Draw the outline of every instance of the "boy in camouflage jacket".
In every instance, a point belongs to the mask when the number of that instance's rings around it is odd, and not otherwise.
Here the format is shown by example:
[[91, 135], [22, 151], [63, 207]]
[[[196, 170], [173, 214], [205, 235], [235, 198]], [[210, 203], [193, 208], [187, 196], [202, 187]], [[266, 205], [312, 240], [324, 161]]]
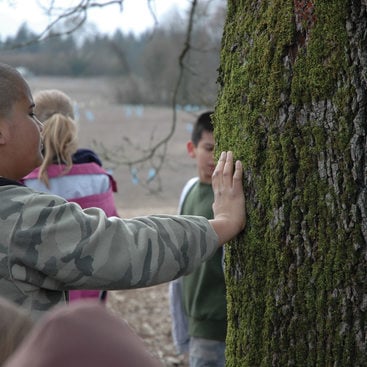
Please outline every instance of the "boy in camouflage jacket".
[[213, 189], [216, 197], [213, 206], [214, 219], [208, 221], [205, 217], [185, 216], [152, 216], [123, 220], [116, 217], [107, 218], [102, 210], [93, 208], [83, 210], [76, 203], [70, 203], [58, 196], [39, 193], [19, 184], [19, 180], [42, 163], [41, 123], [33, 113], [34, 103], [29, 86], [17, 70], [6, 64], [0, 64], [0, 277], [0, 294], [28, 309], [36, 319], [52, 307], [65, 301], [65, 291], [72, 289], [122, 289], [144, 287], [168, 281], [190, 272], [213, 254], [218, 247], [228, 241], [244, 228], [245, 220], [244, 197], [242, 185], [242, 165], [237, 160], [234, 173], [232, 152], [222, 153], [213, 176]]

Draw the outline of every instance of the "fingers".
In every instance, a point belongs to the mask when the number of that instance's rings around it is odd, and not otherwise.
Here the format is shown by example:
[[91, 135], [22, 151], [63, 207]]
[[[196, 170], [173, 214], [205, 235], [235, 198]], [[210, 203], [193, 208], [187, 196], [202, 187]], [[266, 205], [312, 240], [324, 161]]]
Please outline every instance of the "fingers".
[[223, 174], [223, 183], [226, 187], [230, 187], [232, 186], [233, 174], [233, 153], [230, 151], [228, 151], [226, 155], [226, 160], [224, 165]]
[[213, 190], [216, 191], [221, 185], [222, 187], [222, 177], [225, 164], [226, 160], [226, 152], [222, 152], [218, 161], [215, 169], [212, 176], [212, 182]]
[[224, 186], [226, 187], [230, 187], [234, 186], [242, 188], [242, 175], [243, 171], [241, 162], [237, 161], [235, 165], [235, 171], [233, 174], [233, 153], [230, 151], [226, 152], [222, 152], [219, 159], [212, 178], [212, 184], [214, 189], [219, 188]]
[[235, 164], [235, 171], [233, 175], [233, 186], [234, 192], [239, 192], [243, 190], [243, 185], [242, 181], [243, 177], [243, 167], [241, 161], [237, 160]]
[[237, 234], [244, 228], [246, 216], [245, 211], [245, 200], [242, 182], [243, 180], [243, 169], [242, 164], [239, 160], [233, 165], [233, 153], [229, 151], [227, 152], [222, 152], [219, 159], [212, 178], [212, 183], [214, 194], [213, 210], [214, 216], [212, 223], [213, 227], [218, 235], [219, 243], [222, 244], [233, 238]]

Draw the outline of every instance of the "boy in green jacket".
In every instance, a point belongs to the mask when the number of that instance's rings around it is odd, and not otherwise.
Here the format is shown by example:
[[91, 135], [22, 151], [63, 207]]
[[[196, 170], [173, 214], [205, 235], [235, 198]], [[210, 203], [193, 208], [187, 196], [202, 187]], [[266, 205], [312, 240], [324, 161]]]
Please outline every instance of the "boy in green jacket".
[[[225, 363], [226, 313], [226, 292], [225, 281], [222, 266], [223, 248], [219, 247], [211, 257], [191, 273], [175, 281], [170, 284], [171, 310], [173, 321], [173, 336], [176, 347], [179, 352], [188, 351], [190, 367], [199, 367], [203, 366], [224, 367]], [[212, 187], [212, 175], [215, 169], [214, 152], [215, 143], [211, 118], [212, 112], [205, 112], [199, 116], [194, 126], [190, 140], [187, 144], [187, 150], [190, 157], [196, 160], [198, 176], [189, 180], [181, 193], [179, 213], [185, 215], [200, 215], [209, 219], [213, 218], [212, 206], [214, 199], [214, 193]], [[175, 300], [173, 294], [179, 297], [181, 291], [182, 301]], [[181, 301], [183, 310], [179, 309]]]
[[37, 192], [18, 183], [22, 178], [42, 163], [42, 124], [34, 114], [34, 101], [28, 84], [16, 69], [6, 64], [0, 64], [0, 276], [0, 295], [28, 309], [36, 319], [55, 305], [65, 303], [65, 292], [71, 289], [122, 289], [144, 287], [168, 281], [190, 272], [214, 253], [218, 247], [226, 242], [243, 229], [245, 222], [244, 199], [242, 184], [242, 164], [236, 161], [234, 174], [232, 152], [222, 154], [213, 177], [215, 200], [213, 207], [214, 219], [210, 221], [200, 216], [152, 216], [125, 220], [115, 217], [107, 218], [102, 209], [92, 208], [83, 210], [76, 203], [70, 203], [58, 196]]

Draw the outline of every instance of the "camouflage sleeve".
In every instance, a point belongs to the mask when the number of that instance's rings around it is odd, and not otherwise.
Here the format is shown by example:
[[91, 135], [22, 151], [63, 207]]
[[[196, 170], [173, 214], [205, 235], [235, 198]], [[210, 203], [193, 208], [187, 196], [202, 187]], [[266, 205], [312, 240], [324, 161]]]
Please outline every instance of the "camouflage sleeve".
[[77, 288], [104, 289], [121, 289], [148, 286], [168, 281], [191, 271], [214, 253], [218, 246], [218, 238], [207, 219], [201, 217], [179, 216], [153, 216], [124, 220], [115, 217], [107, 218], [101, 209], [94, 208], [83, 210], [76, 204], [66, 202], [61, 198], [44, 194], [28, 194], [25, 200], [19, 195], [18, 211], [14, 215], [9, 252], [10, 271], [13, 278], [24, 284], [29, 284], [51, 290], [64, 290]]

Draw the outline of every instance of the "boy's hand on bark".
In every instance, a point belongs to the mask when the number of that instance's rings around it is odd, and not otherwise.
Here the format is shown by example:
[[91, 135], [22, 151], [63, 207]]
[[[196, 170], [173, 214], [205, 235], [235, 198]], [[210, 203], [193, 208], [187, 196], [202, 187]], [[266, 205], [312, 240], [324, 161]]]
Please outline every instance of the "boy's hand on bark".
[[242, 163], [236, 160], [234, 174], [233, 154], [230, 152], [222, 152], [212, 177], [212, 183], [214, 194], [214, 201], [213, 206], [214, 218], [211, 223], [219, 238], [220, 244], [224, 244], [238, 234], [245, 226], [245, 202], [242, 179], [243, 173]]

